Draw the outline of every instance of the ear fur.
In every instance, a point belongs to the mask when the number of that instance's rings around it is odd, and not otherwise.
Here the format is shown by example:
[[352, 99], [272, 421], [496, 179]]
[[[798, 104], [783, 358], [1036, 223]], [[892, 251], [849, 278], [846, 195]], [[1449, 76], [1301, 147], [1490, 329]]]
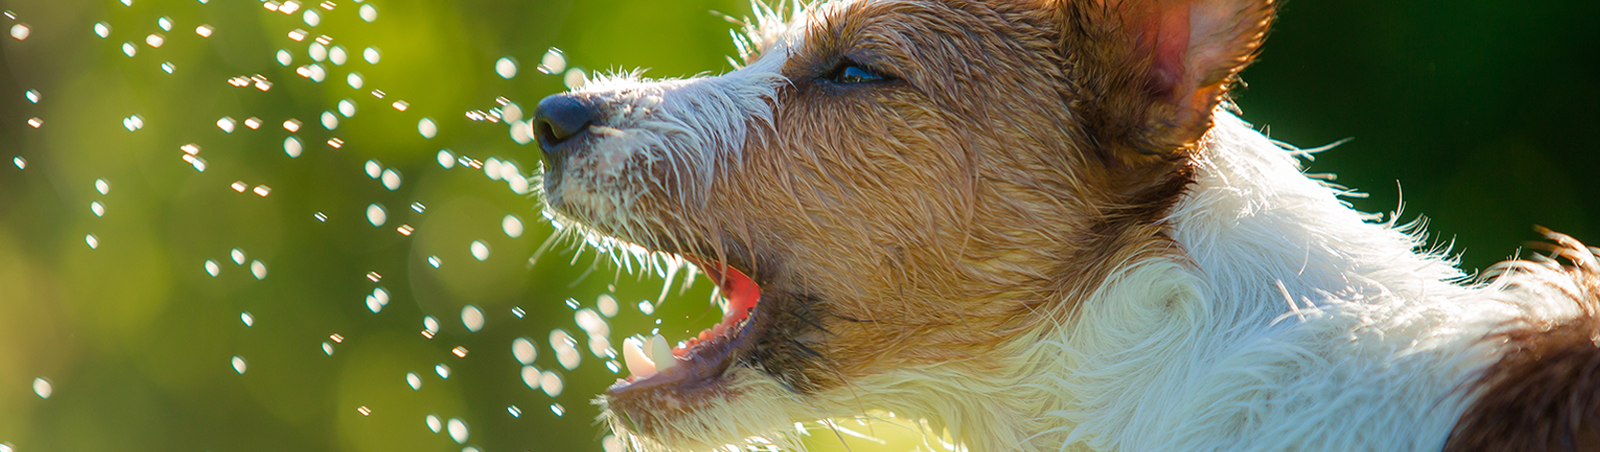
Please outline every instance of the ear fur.
[[1057, 9], [1062, 26], [1061, 47], [1069, 65], [1068, 76], [1086, 92], [1077, 108], [1098, 143], [1127, 164], [1155, 156], [1169, 158], [1197, 142], [1212, 125], [1212, 110], [1221, 102], [1242, 69], [1252, 61], [1273, 18], [1275, 0], [1058, 0]]

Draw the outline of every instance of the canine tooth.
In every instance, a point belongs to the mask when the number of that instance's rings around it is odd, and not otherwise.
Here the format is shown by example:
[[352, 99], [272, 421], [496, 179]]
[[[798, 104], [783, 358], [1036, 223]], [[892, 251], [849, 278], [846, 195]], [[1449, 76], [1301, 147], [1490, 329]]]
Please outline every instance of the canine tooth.
[[676, 360], [672, 354], [668, 342], [660, 335], [658, 334], [650, 338], [649, 349], [649, 356], [655, 366], [656, 372], [664, 371], [671, 368], [676, 364]]
[[644, 378], [652, 375], [657, 372], [656, 364], [647, 356], [642, 347], [642, 341], [636, 337], [630, 337], [625, 340], [623, 346], [624, 361], [632, 377]]

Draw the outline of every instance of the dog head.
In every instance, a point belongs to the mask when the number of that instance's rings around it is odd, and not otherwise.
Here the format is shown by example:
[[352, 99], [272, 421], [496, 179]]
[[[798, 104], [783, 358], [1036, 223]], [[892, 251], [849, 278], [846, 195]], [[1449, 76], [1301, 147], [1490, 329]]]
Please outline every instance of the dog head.
[[630, 75], [604, 78], [540, 102], [534, 126], [545, 156], [544, 201], [555, 220], [573, 225], [600, 241], [689, 260], [717, 281], [730, 307], [722, 323], [673, 350], [660, 341], [630, 342], [623, 351], [634, 376], [613, 386], [599, 399], [613, 428], [634, 449], [708, 449], [804, 421], [884, 409], [937, 419], [940, 409], [982, 409], [984, 401], [972, 389], [1017, 371], [1009, 344], [1031, 331], [1054, 328], [1070, 313], [1075, 296], [1093, 288], [1116, 263], [1161, 243], [1160, 220], [1190, 180], [1189, 150], [1202, 141], [1213, 112], [1262, 39], [1272, 13], [1269, 0], [863, 0], [826, 2], [781, 15], [759, 4], [739, 43], [744, 65], [724, 75], [649, 82]]

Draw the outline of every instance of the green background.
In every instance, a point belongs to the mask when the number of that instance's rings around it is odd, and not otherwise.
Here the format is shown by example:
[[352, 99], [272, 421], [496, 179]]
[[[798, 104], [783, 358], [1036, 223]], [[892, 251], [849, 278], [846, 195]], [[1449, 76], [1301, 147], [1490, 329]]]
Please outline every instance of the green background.
[[[32, 31], [24, 41], [0, 34], [0, 441], [19, 451], [462, 450], [600, 451], [591, 398], [615, 377], [588, 352], [574, 371], [557, 365], [548, 337], [557, 327], [582, 338], [566, 299], [591, 308], [599, 294], [613, 292], [624, 308], [611, 322], [612, 340], [651, 329], [659, 317], [669, 339], [708, 326], [717, 315], [703, 282], [648, 317], [632, 306], [661, 292], [661, 278], [619, 274], [608, 258], [596, 255], [562, 242], [534, 263], [528, 259], [551, 231], [527, 199], [474, 169], [440, 167], [437, 152], [516, 162], [526, 175], [537, 164], [536, 148], [513, 143], [504, 124], [469, 121], [463, 112], [495, 108], [497, 96], [527, 106], [563, 88], [560, 78], [533, 69], [548, 48], [561, 48], [571, 66], [606, 71], [643, 67], [654, 78], [728, 70], [729, 25], [710, 10], [745, 16], [750, 7], [740, 1], [462, 1], [366, 0], [380, 11], [375, 23], [360, 21], [354, 0], [337, 0], [316, 28], [250, 0], [102, 0], [2, 0], [1, 31], [21, 22]], [[1600, 3], [1580, 0], [1523, 5], [1483, 1], [1299, 1], [1289, 2], [1238, 99], [1248, 119], [1278, 139], [1307, 148], [1354, 138], [1309, 164], [1310, 171], [1338, 173], [1338, 182], [1372, 194], [1352, 202], [1362, 210], [1392, 212], [1403, 194], [1406, 221], [1428, 216], [1433, 243], [1454, 244], [1468, 268], [1480, 268], [1513, 254], [1537, 223], [1600, 243], [1596, 131], [1600, 129], [1600, 39], [1592, 24]], [[296, 28], [331, 37], [353, 55], [319, 84], [296, 75], [308, 48], [286, 34]], [[539, 344], [535, 366], [561, 374], [567, 388], [556, 398], [524, 386], [508, 345], [518, 336]], [[463, 419], [471, 433], [464, 445], [425, 428], [425, 415]], [[353, 99], [359, 111], [329, 132], [316, 119], [342, 99]], [[283, 120], [300, 119], [304, 155], [292, 159], [283, 152]], [[364, 173], [370, 159], [403, 175], [399, 190], [388, 190]], [[462, 325], [459, 311], [470, 303], [487, 314], [487, 327], [473, 334]], [[264, 127], [224, 133], [215, 123], [222, 117], [263, 119]], [[201, 173], [180, 159], [184, 143], [198, 143], [209, 166]], [[260, 74], [275, 83], [269, 91], [229, 86], [228, 78]], [[369, 311], [363, 299], [380, 286], [395, 300], [379, 313]], [[494, 62], [505, 55], [520, 61], [520, 72], [510, 80], [495, 75]], [[528, 233], [513, 239], [500, 229], [505, 215], [521, 217]], [[372, 202], [387, 207], [388, 222], [375, 228], [364, 216]], [[234, 181], [273, 188], [266, 197], [229, 189]], [[440, 135], [428, 140], [416, 131], [424, 116], [439, 123]], [[421, 336], [425, 314], [444, 325], [433, 340]], [[489, 245], [489, 258], [479, 262], [467, 252], [475, 239]], [[382, 52], [375, 66], [358, 59], [368, 45]], [[113, 27], [109, 39], [93, 35], [91, 25], [104, 21]], [[49, 399], [33, 392], [36, 377], [52, 384]], [[360, 91], [343, 82], [351, 70], [366, 78]], [[278, 48], [295, 53], [288, 68], [273, 60]], [[334, 333], [344, 338], [328, 356], [320, 346]], [[839, 441], [826, 432], [813, 441], [824, 451]], [[907, 450], [905, 443], [880, 449], [860, 440], [854, 450]], [[122, 120], [139, 114], [145, 127], [129, 132]], [[407, 371], [423, 377], [421, 391], [406, 386]], [[159, 49], [143, 43], [151, 32], [167, 37]], [[250, 274], [253, 259], [269, 269], [264, 280]], [[229, 364], [235, 355], [249, 363], [242, 375]], [[203, 23], [216, 29], [209, 39], [192, 32]], [[229, 253], [244, 250], [247, 265], [234, 265]], [[441, 362], [452, 369], [447, 380], [432, 370]], [[205, 273], [207, 259], [219, 263], [218, 277]], [[171, 18], [172, 32], [156, 28], [160, 17]], [[41, 91], [40, 103], [26, 101], [25, 90]], [[139, 49], [133, 58], [122, 54], [124, 41]], [[97, 178], [110, 183], [107, 195], [95, 190]], [[416, 229], [408, 238], [395, 230], [403, 223]], [[91, 201], [105, 206], [104, 217], [91, 213]]]

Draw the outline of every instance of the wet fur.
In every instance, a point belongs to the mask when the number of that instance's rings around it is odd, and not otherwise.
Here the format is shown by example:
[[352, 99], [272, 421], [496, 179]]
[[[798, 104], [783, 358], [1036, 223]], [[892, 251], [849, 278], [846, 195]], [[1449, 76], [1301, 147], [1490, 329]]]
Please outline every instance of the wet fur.
[[[1161, 60], [1163, 45], [1138, 32], [1167, 16], [1148, 10], [1113, 14], [1116, 4], [1163, 5], [1174, 2], [886, 0], [824, 3], [786, 19], [761, 5], [745, 31], [746, 68], [716, 77], [650, 82], [627, 76], [600, 79], [571, 94], [604, 105], [608, 114], [590, 149], [544, 180], [544, 195], [556, 220], [639, 262], [665, 262], [669, 253], [699, 253], [747, 270], [762, 283], [763, 298], [751, 321], [758, 326], [706, 391], [621, 391], [600, 397], [605, 419], [623, 442], [636, 450], [705, 450], [758, 437], [785, 443], [794, 422], [889, 411], [949, 433], [969, 450], [1435, 450], [1496, 443], [1587, 444], [1595, 430], [1597, 386], [1558, 370], [1600, 368], [1593, 337], [1600, 270], [1590, 249], [1557, 235], [1559, 255], [1576, 264], [1513, 262], [1492, 278], [1473, 281], [1440, 252], [1428, 251], [1420, 228], [1373, 222], [1338, 199], [1343, 190], [1305, 177], [1295, 159], [1304, 152], [1274, 143], [1231, 114], [1225, 92], [1256, 51], [1271, 19], [1271, 2], [1213, 0], [1215, 46], [1192, 51], [1186, 67]], [[902, 81], [863, 89], [816, 81], [842, 55], [894, 72]], [[1519, 390], [1570, 396], [1529, 399], [1501, 397]]]

